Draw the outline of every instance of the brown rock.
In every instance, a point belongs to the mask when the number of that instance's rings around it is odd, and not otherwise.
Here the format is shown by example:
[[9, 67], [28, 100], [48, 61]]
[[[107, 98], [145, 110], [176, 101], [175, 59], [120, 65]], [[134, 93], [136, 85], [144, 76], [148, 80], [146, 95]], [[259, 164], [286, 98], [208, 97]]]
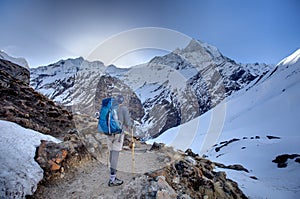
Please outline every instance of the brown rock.
[[[147, 175], [150, 177], [154, 177], [155, 175], [162, 174], [166, 178], [159, 177], [157, 182], [159, 191], [157, 193], [159, 197], [165, 197], [167, 198], [173, 196], [171, 191], [167, 191], [173, 189], [177, 196], [181, 196], [186, 195], [192, 198], [222, 198], [226, 199], [235, 198], [247, 198], [238, 187], [237, 183], [234, 182], [226, 178], [226, 174], [223, 172], [217, 172], [213, 171], [213, 164], [211, 161], [201, 158], [195, 158], [196, 164], [192, 161], [188, 161], [190, 158], [184, 157], [181, 159], [175, 160], [171, 165], [167, 166], [161, 170]], [[169, 189], [168, 186], [172, 187]]]
[[[35, 91], [28, 85], [28, 83], [15, 78], [10, 72], [7, 68], [0, 67], [0, 93], [2, 93], [0, 96], [0, 119], [9, 121], [14, 122], [26, 128], [29, 128], [38, 131], [42, 133], [51, 135], [58, 138], [63, 138], [66, 133], [70, 130], [75, 128], [75, 125], [73, 121], [73, 115], [64, 108], [54, 102], [46, 97]], [[1, 59], [0, 64], [1, 66]]]
[[59, 164], [60, 163], [65, 159], [68, 153], [67, 150], [62, 149], [64, 150], [61, 151], [56, 155], [55, 162]]
[[158, 188], [165, 197], [170, 198], [176, 198], [177, 196], [177, 195], [173, 188], [165, 181], [165, 177], [163, 176], [158, 176], [157, 180]]
[[79, 165], [85, 161], [91, 161], [91, 156], [84, 144], [76, 133], [66, 135], [65, 140], [59, 143], [56, 143], [49, 141], [42, 140], [40, 145], [37, 149], [37, 151], [35, 159], [39, 164], [46, 174], [46, 178], [50, 178], [55, 175], [56, 172], [63, 172], [66, 168], [75, 167]]
[[60, 170], [61, 166], [53, 161], [54, 160], [49, 160], [48, 163], [49, 163], [51, 167], [51, 171], [55, 171]]

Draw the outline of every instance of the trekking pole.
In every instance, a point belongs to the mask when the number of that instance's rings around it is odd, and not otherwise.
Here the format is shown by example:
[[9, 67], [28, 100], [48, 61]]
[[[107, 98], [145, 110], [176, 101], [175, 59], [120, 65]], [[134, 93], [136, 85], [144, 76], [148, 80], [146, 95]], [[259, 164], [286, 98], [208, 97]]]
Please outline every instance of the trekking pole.
[[135, 144], [133, 134], [133, 127], [131, 130], [132, 144], [132, 172], [134, 175], [135, 171], [135, 165], [134, 150]]

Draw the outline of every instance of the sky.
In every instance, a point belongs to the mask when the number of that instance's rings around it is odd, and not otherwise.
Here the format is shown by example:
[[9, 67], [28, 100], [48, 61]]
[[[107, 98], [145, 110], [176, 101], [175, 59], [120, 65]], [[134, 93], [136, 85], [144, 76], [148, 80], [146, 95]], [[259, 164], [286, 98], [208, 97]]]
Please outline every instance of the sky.
[[[191, 38], [197, 39], [217, 47], [222, 54], [238, 62], [245, 63], [253, 63], [257, 62], [271, 64], [276, 64], [285, 57], [291, 54], [300, 47], [300, 28], [299, 24], [300, 14], [300, 1], [296, 0], [202, 0], [195, 1], [161, 0], [146, 1], [142, 0], [125, 1], [119, 0], [104, 1], [90, 0], [83, 1], [75, 0], [51, 0], [0, 0], [0, 9], [1, 26], [0, 37], [0, 49], [15, 57], [24, 57], [31, 67], [50, 64], [66, 58], [73, 58], [81, 56], [88, 57], [95, 48], [114, 36], [134, 29], [148, 27], [155, 27], [167, 29], [183, 34]], [[155, 51], [146, 53], [140, 57], [132, 56], [131, 59], [138, 59], [142, 61], [148, 59], [156, 53], [162, 54], [167, 52]], [[159, 35], [156, 40], [160, 40]]]

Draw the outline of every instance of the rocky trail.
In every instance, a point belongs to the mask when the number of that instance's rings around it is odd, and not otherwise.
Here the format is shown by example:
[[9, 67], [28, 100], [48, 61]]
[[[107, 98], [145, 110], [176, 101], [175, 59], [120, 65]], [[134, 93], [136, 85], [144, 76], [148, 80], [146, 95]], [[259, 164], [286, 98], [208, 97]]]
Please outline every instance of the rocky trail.
[[31, 198], [51, 198], [55, 199], [60, 198], [116, 198], [117, 196], [122, 197], [122, 188], [139, 176], [144, 173], [154, 171], [162, 168], [170, 161], [170, 157], [168, 154], [172, 150], [164, 151], [150, 151], [151, 146], [144, 144], [136, 148], [134, 155], [134, 163], [132, 160], [132, 152], [128, 147], [124, 147], [124, 150], [120, 153], [117, 176], [124, 181], [124, 184], [118, 187], [108, 187], [109, 171], [107, 164], [107, 157], [108, 153], [104, 143], [103, 152], [98, 160], [94, 159], [83, 164], [75, 168], [70, 169], [68, 172], [62, 174], [58, 177], [49, 181], [45, 180], [39, 185], [38, 189]]
[[213, 172], [215, 164], [208, 160], [201, 158], [196, 154], [191, 151], [181, 152], [176, 152], [171, 148], [163, 146], [159, 144], [155, 150], [151, 150], [149, 145], [140, 144], [136, 149], [133, 164], [132, 157], [132, 152], [126, 147], [120, 154], [117, 177], [125, 181], [123, 185], [116, 187], [108, 187], [109, 170], [107, 164], [107, 153], [103, 153], [101, 157], [97, 160], [93, 159], [84, 163], [77, 167], [69, 168], [67, 172], [63, 172], [58, 176], [49, 180], [43, 180], [39, 185], [37, 190], [33, 196], [27, 197], [32, 199], [43, 198], [55, 199], [60, 198], [91, 198], [96, 199], [105, 198], [145, 198], [152, 199], [157, 198], [161, 199], [170, 198], [183, 198], [187, 199], [194, 198], [204, 198], [208, 199], [213, 198], [247, 198], [238, 187], [237, 183], [227, 178], [225, 172]]

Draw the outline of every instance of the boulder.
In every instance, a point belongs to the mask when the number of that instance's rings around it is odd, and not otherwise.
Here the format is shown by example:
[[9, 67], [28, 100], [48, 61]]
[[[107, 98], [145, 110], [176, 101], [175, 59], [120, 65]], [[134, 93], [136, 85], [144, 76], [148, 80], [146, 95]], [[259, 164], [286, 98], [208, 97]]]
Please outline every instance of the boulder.
[[75, 167], [81, 164], [82, 162], [91, 160], [91, 156], [86, 147], [84, 143], [76, 133], [72, 132], [66, 135], [63, 142], [57, 143], [51, 141], [41, 140], [41, 143], [37, 149], [35, 159], [44, 171], [46, 179], [48, 179], [54, 176], [54, 177], [58, 174], [62, 174], [66, 169], [71, 167]]

